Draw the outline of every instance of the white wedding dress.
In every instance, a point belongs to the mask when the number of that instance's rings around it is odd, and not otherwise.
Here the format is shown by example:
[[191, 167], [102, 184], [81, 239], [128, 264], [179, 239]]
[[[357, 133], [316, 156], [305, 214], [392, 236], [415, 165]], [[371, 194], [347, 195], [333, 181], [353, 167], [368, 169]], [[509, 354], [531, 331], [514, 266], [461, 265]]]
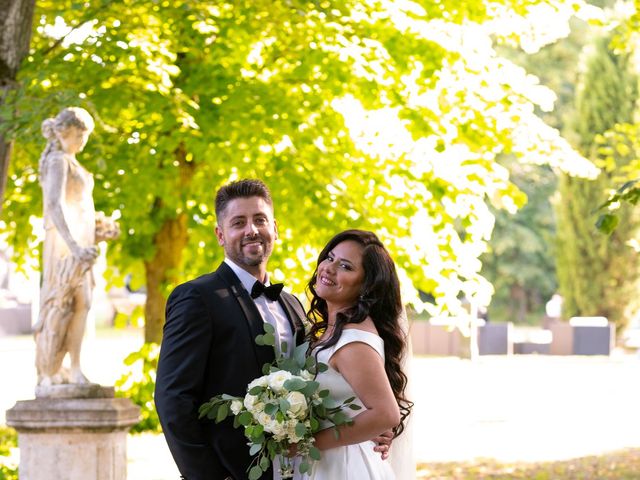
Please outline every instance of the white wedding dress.
[[[360, 443], [321, 451], [321, 460], [313, 463], [310, 480], [394, 480], [395, 476], [389, 461], [382, 460], [380, 454], [374, 451], [375, 444], [372, 440]], [[372, 347], [384, 360], [384, 343], [380, 337], [372, 333], [356, 329], [344, 329], [337, 343], [333, 346], [318, 353], [317, 360], [328, 365], [333, 354], [344, 345], [354, 342], [362, 342]], [[317, 375], [316, 379], [320, 384], [320, 389], [328, 389], [331, 393], [331, 397], [337, 401], [341, 402], [351, 397], [356, 397], [355, 403], [364, 408], [351, 387], [341, 374], [329, 366], [328, 370]], [[354, 410], [348, 409], [344, 412], [353, 418], [363, 410]]]

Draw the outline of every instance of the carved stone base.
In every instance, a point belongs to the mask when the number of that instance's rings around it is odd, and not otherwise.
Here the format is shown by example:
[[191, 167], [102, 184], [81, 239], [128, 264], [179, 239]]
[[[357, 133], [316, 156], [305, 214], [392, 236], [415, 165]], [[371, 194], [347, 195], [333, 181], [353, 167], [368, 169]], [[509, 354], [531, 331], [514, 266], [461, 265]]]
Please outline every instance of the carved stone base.
[[88, 384], [63, 384], [43, 386], [38, 384], [35, 389], [35, 395], [37, 399], [46, 398], [60, 398], [64, 399], [83, 398], [114, 398], [114, 387], [106, 387], [98, 384], [90, 383]]
[[20, 480], [126, 480], [126, 449], [127, 433], [130, 427], [138, 421], [139, 408], [128, 399], [120, 398], [48, 398], [18, 401], [14, 407], [6, 412], [6, 423], [17, 430], [20, 453]]

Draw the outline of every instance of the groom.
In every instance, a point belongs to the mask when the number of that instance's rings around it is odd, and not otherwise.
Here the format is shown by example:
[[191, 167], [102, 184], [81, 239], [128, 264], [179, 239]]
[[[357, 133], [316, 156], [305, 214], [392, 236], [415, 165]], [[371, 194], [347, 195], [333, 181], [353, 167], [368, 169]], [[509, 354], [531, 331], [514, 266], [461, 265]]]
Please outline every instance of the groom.
[[[264, 183], [258, 180], [242, 180], [222, 187], [216, 195], [215, 208], [217, 219], [216, 236], [225, 253], [225, 260], [216, 271], [178, 286], [170, 295], [166, 309], [166, 320], [157, 372], [155, 400], [160, 421], [170, 450], [181, 474], [187, 480], [245, 479], [251, 459], [242, 429], [234, 429], [231, 418], [219, 424], [198, 420], [198, 407], [213, 396], [225, 393], [236, 396], [244, 396], [248, 383], [262, 374], [262, 365], [274, 360], [273, 348], [256, 345], [255, 336], [263, 333], [264, 320], [276, 328], [277, 344], [301, 342], [304, 335], [302, 322], [304, 311], [300, 303], [294, 296], [282, 291], [282, 284], [269, 286], [267, 263], [277, 236], [277, 229], [270, 192]], [[270, 470], [262, 478], [271, 480], [273, 474]]]

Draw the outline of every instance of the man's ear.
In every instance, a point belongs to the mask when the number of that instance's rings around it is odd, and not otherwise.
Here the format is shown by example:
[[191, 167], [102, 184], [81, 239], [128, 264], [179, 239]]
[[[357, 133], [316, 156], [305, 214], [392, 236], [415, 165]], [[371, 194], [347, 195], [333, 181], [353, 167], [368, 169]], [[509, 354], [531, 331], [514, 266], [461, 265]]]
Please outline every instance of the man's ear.
[[215, 232], [218, 242], [218, 243], [220, 246], [224, 246], [224, 238], [222, 230], [217, 224], [215, 228]]
[[278, 231], [277, 222], [274, 217], [274, 240], [277, 240], [278, 238]]

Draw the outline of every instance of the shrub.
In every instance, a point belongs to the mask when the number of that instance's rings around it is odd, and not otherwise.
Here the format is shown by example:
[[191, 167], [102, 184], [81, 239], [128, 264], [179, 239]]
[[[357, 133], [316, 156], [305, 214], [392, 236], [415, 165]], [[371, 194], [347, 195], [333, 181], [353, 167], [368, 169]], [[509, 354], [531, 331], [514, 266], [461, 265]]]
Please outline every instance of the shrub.
[[130, 430], [136, 433], [147, 432], [161, 433], [161, 429], [154, 402], [154, 392], [159, 351], [159, 345], [154, 343], [145, 343], [140, 350], [132, 353], [125, 358], [124, 363], [130, 368], [115, 382], [116, 396], [128, 398], [140, 407], [141, 413], [141, 420]]
[[17, 432], [13, 429], [6, 426], [0, 425], [0, 480], [18, 480], [18, 470], [17, 466], [12, 464], [9, 458], [13, 449], [17, 448]]

